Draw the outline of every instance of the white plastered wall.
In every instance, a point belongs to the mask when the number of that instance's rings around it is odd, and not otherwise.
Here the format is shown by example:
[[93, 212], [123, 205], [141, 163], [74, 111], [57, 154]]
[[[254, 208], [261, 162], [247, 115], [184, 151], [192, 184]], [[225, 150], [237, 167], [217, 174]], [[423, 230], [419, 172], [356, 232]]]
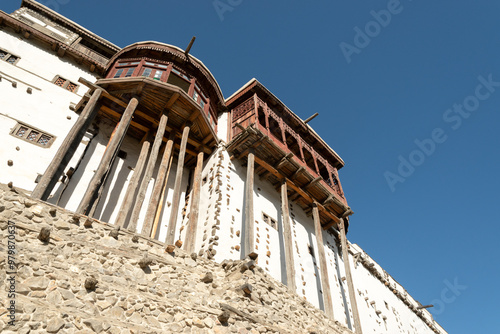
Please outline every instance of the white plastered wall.
[[[0, 48], [21, 58], [14, 66], [0, 59], [0, 74], [3, 78], [0, 82], [0, 139], [3, 143], [0, 147], [0, 182], [5, 183], [12, 181], [16, 186], [29, 191], [33, 190], [35, 186], [35, 180], [38, 174], [43, 174], [70, 129], [77, 120], [78, 115], [69, 109], [70, 103], [78, 103], [87, 90], [86, 86], [80, 86], [76, 94], [52, 84], [55, 75], [59, 75], [75, 83], [82, 77], [90, 81], [95, 81], [96, 77], [89, 72], [66, 58], [60, 58], [51, 50], [33, 40], [27, 40], [6, 29], [0, 31]], [[15, 137], [10, 134], [19, 121], [57, 138], [48, 149]], [[7, 160], [12, 160], [13, 166], [7, 166]], [[30, 95], [27, 91], [28, 87], [33, 91]]]

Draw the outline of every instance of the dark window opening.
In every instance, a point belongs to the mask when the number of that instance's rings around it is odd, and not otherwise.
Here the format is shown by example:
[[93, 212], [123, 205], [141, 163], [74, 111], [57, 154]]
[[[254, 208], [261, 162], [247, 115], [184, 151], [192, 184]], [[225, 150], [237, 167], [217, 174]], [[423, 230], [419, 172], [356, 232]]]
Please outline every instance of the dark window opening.
[[172, 70], [172, 72], [169, 76], [167, 82], [168, 83], [177, 86], [182, 89], [187, 93], [188, 93], [190, 85], [190, 82], [189, 82], [185, 80], [174, 72], [174, 70]]
[[258, 119], [259, 123], [262, 127], [266, 128], [266, 120], [265, 122], [266, 117], [264, 112], [262, 108], [259, 107], [258, 110]]
[[263, 212], [262, 213], [262, 218], [265, 223], [269, 225], [276, 230], [278, 230], [278, 225], [276, 220], [272, 218], [268, 215]]
[[272, 135], [281, 142], [282, 142], [282, 134], [281, 129], [277, 120], [276, 121], [273, 117], [269, 117], [269, 129]]
[[304, 159], [307, 165], [312, 171], [316, 172], [316, 168], [314, 162], [313, 156], [312, 155], [307, 149], [303, 149]]
[[330, 174], [328, 170], [324, 164], [319, 160], [317, 160], [317, 163], [320, 175], [327, 184], [331, 186], [330, 178]]
[[299, 159], [302, 159], [300, 152], [300, 147], [298, 142], [296, 138], [289, 133], [289, 132], [285, 130], [285, 136], [288, 149]]
[[119, 78], [122, 74], [124, 70], [125, 69], [118, 69], [114, 76], [114, 78]]
[[119, 150], [118, 155], [117, 153], [117, 157], [122, 159], [126, 159], [127, 155], [127, 152], [123, 151], [124, 150]]

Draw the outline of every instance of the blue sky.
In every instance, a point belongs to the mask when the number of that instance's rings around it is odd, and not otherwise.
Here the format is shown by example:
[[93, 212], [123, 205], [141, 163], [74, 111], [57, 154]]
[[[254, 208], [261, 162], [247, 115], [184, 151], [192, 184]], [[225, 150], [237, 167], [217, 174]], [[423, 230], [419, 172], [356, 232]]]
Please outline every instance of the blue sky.
[[[227, 97], [254, 76], [301, 117], [305, 118], [318, 111], [321, 115], [309, 124], [337, 151], [347, 163], [340, 176], [348, 201], [355, 213], [351, 221], [349, 239], [362, 247], [416, 298], [424, 304], [438, 301], [434, 317], [450, 334], [499, 333], [497, 280], [500, 273], [498, 241], [500, 216], [498, 210], [500, 179], [498, 175], [499, 154], [500, 90], [500, 2], [491, 0], [468, 1], [380, 0], [294, 1], [220, 0], [229, 6], [217, 11], [212, 1], [109, 1], [43, 0], [50, 6], [71, 19], [122, 47], [142, 40], [156, 40], [185, 48], [192, 36], [198, 37], [191, 52], [209, 67]], [[0, 8], [9, 13], [19, 7], [20, 1], [3, 0]], [[445, 288], [455, 282], [462, 287], [454, 293]]]

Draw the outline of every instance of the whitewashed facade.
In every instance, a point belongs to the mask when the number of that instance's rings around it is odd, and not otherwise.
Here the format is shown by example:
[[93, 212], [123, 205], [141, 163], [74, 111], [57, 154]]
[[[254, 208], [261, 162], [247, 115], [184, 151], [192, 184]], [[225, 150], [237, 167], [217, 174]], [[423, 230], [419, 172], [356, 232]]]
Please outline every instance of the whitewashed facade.
[[[0, 12], [0, 77], [0, 183], [9, 183], [28, 192], [33, 191], [80, 115], [91, 90], [80, 78], [92, 83], [104, 78], [113, 79], [111, 63], [118, 60], [112, 58], [120, 49], [56, 13], [31, 0], [26, 0], [15, 16]], [[231, 110], [219, 109], [217, 113], [217, 137], [210, 153], [205, 155], [201, 174], [198, 224], [195, 233], [194, 248], [199, 255], [207, 256], [219, 262], [227, 259], [236, 260], [243, 258], [242, 247], [245, 230], [245, 215], [246, 159], [240, 159], [228, 150], [231, 128]], [[427, 309], [418, 309], [420, 304], [357, 245], [350, 244], [349, 261], [362, 331], [366, 333], [446, 333], [433, 319]], [[112, 118], [99, 115], [85, 132], [47, 201], [76, 212], [80, 202], [100, 164], [116, 125]], [[254, 244], [258, 264], [277, 280], [287, 284], [287, 265], [285, 259], [281, 193], [267, 178], [256, 175], [253, 187]], [[289, 206], [296, 293], [320, 309], [325, 308], [313, 216], [291, 200]], [[118, 153], [108, 171], [99, 199], [95, 204], [93, 218], [114, 224], [135, 170], [144, 138], [128, 134], [120, 144]], [[334, 319], [353, 330], [353, 312], [348, 291], [346, 274], [337, 229], [331, 227], [323, 233], [323, 237]], [[180, 183], [180, 202], [174, 240], [185, 240], [189, 229], [195, 175], [192, 156], [191, 165], [185, 166]], [[178, 159], [175, 153], [166, 184], [156, 238], [162, 241], [166, 239], [174, 192]], [[137, 228], [140, 234], [163, 153], [163, 145], [147, 188]], [[196, 65], [211, 79], [208, 69], [196, 58]], [[94, 51], [88, 42], [81, 42], [91, 37], [98, 50]], [[171, 46], [164, 46], [172, 53], [184, 51]], [[213, 102], [218, 86], [208, 94]], [[145, 127], [137, 122], [130, 127]], [[196, 100], [192, 89], [187, 93]], [[77, 88], [67, 86], [74, 83]], [[66, 82], [57, 81], [59, 77]]]

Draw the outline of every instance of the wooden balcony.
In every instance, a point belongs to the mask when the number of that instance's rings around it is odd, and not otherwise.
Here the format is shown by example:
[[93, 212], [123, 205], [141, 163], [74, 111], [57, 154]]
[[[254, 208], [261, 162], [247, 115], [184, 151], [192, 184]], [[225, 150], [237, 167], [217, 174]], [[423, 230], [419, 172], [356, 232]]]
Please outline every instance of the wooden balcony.
[[320, 210], [321, 219], [323, 226], [331, 224], [335, 217], [340, 217], [350, 210], [347, 204], [338, 175], [337, 169], [311, 145], [303, 139], [301, 135], [290, 126], [258, 96], [255, 94], [231, 110], [230, 142], [227, 149], [232, 153], [233, 158], [244, 159], [252, 149], [255, 155], [255, 162], [259, 165], [255, 170], [261, 179], [265, 178], [275, 185], [278, 190], [282, 179], [286, 179], [289, 184], [290, 194], [290, 199], [302, 207], [306, 212], [310, 212], [312, 203], [316, 202], [322, 205], [326, 210]]

